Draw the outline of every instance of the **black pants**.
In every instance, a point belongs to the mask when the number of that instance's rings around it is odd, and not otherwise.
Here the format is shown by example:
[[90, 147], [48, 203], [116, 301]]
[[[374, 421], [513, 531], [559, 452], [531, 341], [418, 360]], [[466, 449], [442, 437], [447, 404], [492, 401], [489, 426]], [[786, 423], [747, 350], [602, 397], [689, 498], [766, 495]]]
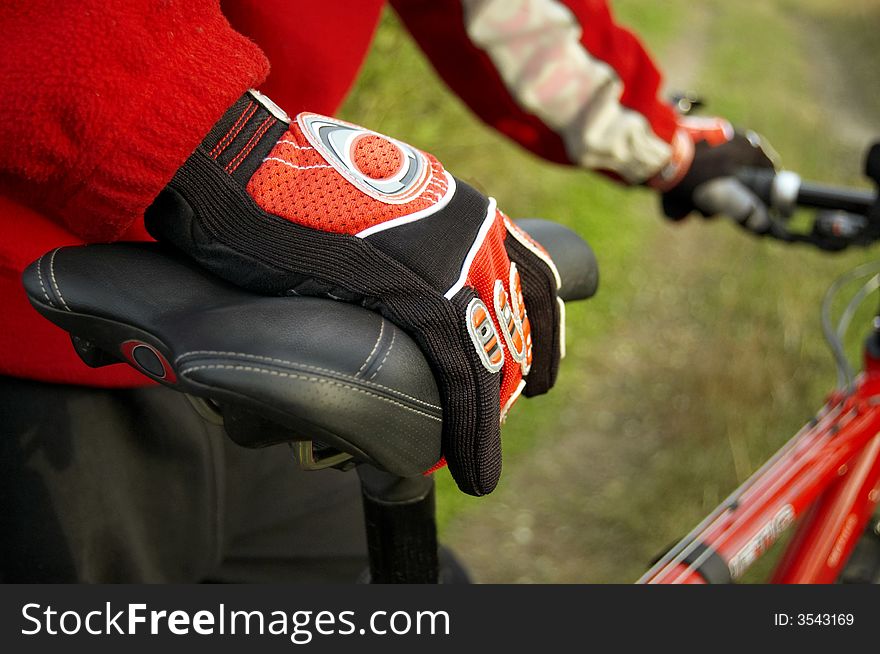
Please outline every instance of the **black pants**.
[[204, 421], [181, 394], [161, 387], [127, 390], [101, 390], [0, 378], [0, 582], [37, 582], [355, 581], [367, 565], [364, 529], [357, 475], [333, 470], [301, 472], [286, 445], [251, 451], [232, 444], [220, 428]]

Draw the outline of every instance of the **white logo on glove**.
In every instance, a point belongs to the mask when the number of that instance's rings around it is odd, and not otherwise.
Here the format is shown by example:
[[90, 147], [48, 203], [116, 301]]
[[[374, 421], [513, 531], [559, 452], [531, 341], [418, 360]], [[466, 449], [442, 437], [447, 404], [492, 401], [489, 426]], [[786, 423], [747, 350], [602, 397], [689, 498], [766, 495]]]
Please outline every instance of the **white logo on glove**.
[[367, 195], [384, 203], [393, 204], [402, 204], [410, 201], [422, 193], [431, 177], [431, 169], [424, 154], [407, 144], [355, 125], [317, 114], [304, 112], [297, 115], [297, 122], [306, 138], [322, 157], [350, 182]]

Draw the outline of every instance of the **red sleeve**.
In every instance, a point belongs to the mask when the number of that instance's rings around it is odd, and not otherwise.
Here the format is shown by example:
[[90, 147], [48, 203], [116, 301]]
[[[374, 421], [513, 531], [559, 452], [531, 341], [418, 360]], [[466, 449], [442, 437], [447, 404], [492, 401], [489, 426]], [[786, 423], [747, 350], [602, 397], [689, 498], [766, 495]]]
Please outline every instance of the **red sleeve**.
[[349, 90], [365, 57], [386, 0], [325, 0], [318, 2], [279, 0], [221, 0], [222, 10], [234, 28], [257, 43], [272, 63], [272, 71], [259, 89], [292, 116], [303, 110], [333, 116]]
[[392, 5], [444, 80], [484, 121], [546, 159], [609, 171], [631, 182], [640, 182], [656, 173], [671, 157], [677, 129], [673, 109], [658, 98], [661, 76], [643, 46], [633, 34], [616, 24], [605, 0], [391, 0]]
[[268, 64], [257, 46], [233, 30], [222, 15], [217, 0], [158, 1], [154, 0], [56, 2], [44, 0], [2, 2], [0, 14], [6, 53], [0, 62], [3, 119], [0, 124], [0, 191], [59, 222], [75, 235], [88, 240], [113, 240], [126, 230], [141, 214], [217, 120], [247, 88], [257, 85], [267, 74]]

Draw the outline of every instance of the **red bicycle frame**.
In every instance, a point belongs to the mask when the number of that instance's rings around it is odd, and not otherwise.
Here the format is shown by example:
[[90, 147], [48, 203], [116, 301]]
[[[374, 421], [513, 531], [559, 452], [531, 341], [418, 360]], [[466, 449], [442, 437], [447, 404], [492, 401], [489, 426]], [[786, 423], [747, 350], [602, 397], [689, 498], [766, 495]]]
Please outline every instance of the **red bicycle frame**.
[[834, 393], [820, 413], [695, 529], [642, 577], [638, 583], [663, 584], [722, 583], [737, 580], [793, 523], [798, 522], [797, 529], [772, 577], [772, 583], [830, 583], [836, 580], [880, 501], [880, 355], [865, 348], [865, 367], [850, 391]]

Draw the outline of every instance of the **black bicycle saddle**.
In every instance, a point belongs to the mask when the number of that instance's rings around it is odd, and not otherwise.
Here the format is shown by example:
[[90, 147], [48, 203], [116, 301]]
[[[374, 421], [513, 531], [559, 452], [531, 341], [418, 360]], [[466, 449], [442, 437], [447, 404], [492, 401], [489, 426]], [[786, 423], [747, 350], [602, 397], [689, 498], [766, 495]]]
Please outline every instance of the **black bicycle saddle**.
[[[157, 243], [117, 243], [60, 248], [46, 254], [27, 268], [22, 277], [30, 302], [43, 316], [70, 333], [77, 352], [91, 367], [126, 362], [154, 380], [195, 396], [209, 399], [219, 409], [230, 436], [242, 445], [257, 447], [288, 441], [308, 441], [343, 452], [399, 476], [415, 476], [432, 466], [440, 457], [442, 409], [432, 372], [416, 344], [400, 329], [371, 310], [330, 299], [258, 296], [225, 282]], [[563, 277], [562, 297], [567, 301], [592, 297], [598, 285], [597, 265], [590, 247], [571, 230], [546, 220], [524, 220], [519, 223], [550, 251]]]

